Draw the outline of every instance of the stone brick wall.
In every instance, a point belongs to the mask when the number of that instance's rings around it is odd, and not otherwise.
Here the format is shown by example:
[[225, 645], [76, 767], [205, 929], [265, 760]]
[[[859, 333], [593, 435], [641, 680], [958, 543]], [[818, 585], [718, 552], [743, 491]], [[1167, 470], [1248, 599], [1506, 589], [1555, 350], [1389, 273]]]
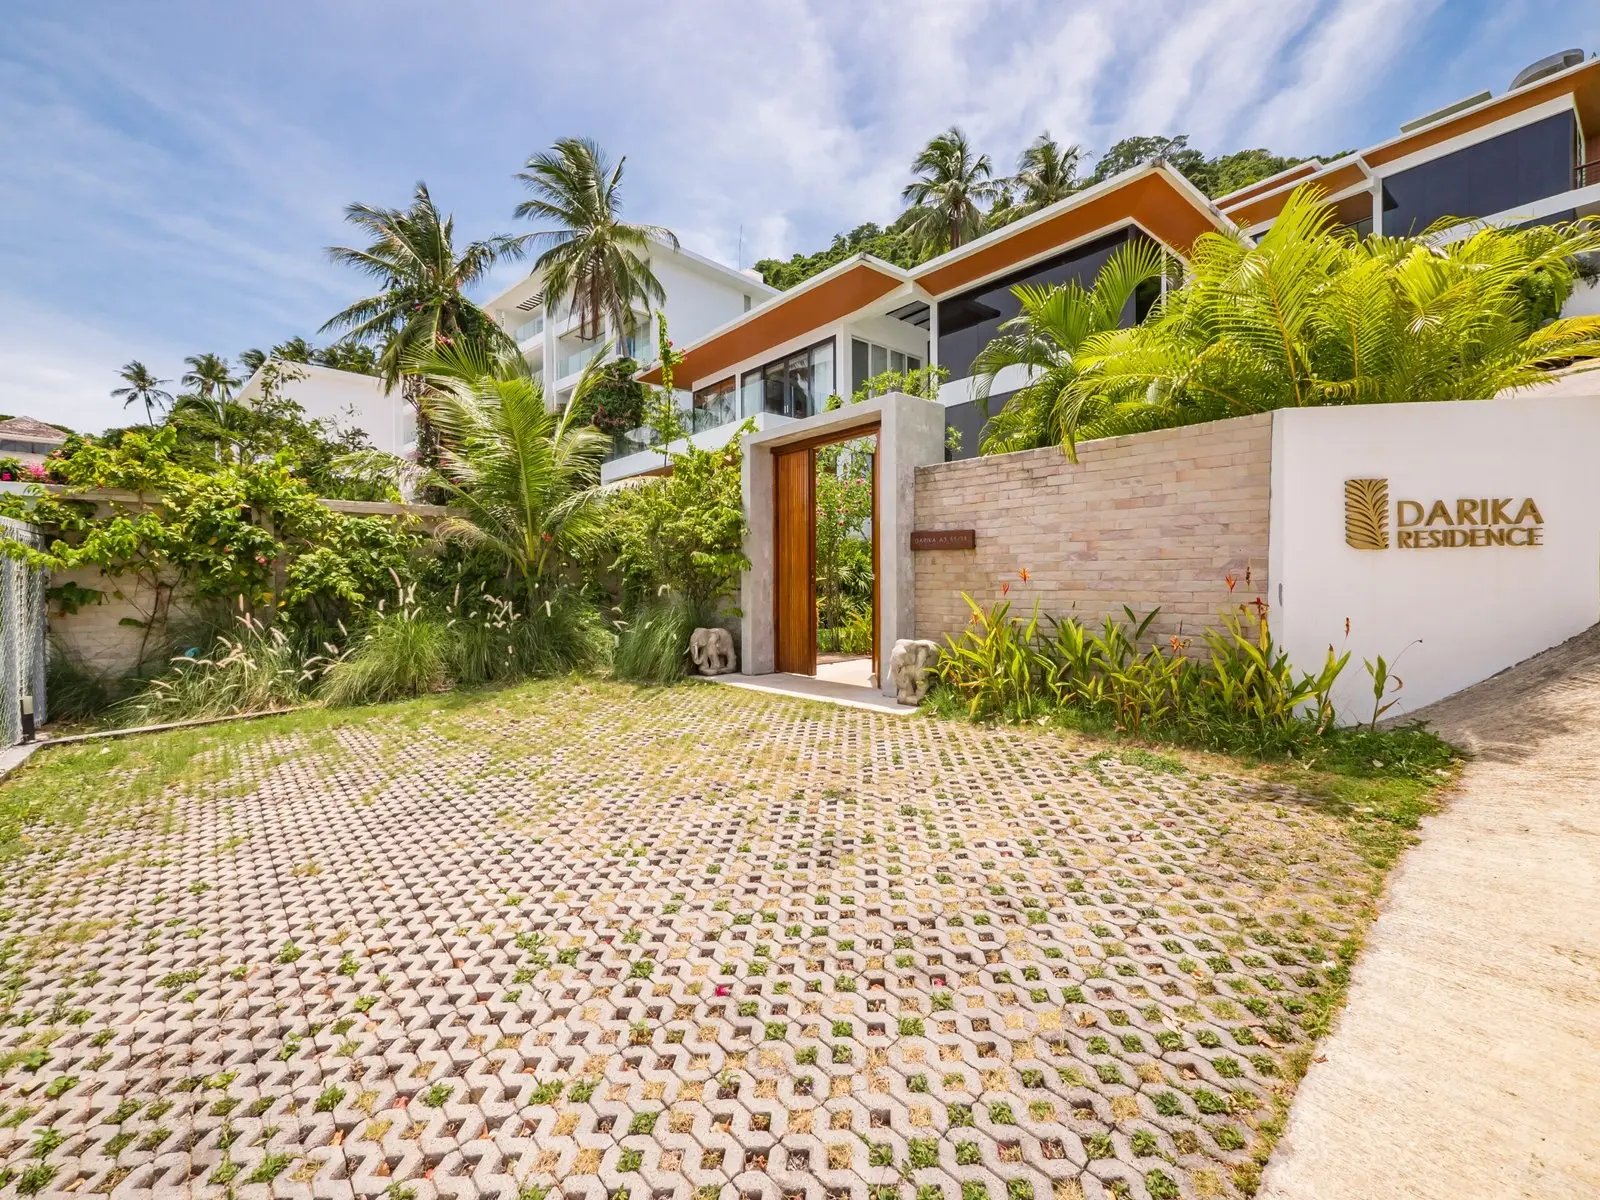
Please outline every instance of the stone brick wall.
[[[144, 621], [154, 612], [157, 601], [153, 588], [138, 581], [132, 574], [111, 578], [94, 569], [52, 573], [52, 587], [70, 582], [103, 592], [100, 602], [87, 601], [76, 612], [64, 613], [57, 602], [50, 605], [49, 620], [50, 637], [92, 669], [112, 675], [124, 674], [138, 666], [142, 646], [147, 656], [160, 653], [165, 633], [164, 625], [159, 622], [146, 639], [146, 629], [123, 621]], [[160, 602], [162, 616], [179, 617], [182, 604], [170, 609], [170, 596], [163, 590]]]
[[[939, 639], [959, 632], [970, 620], [962, 591], [984, 606], [1000, 598], [1007, 583], [1013, 612], [1026, 616], [1037, 599], [1042, 615], [1073, 615], [1096, 622], [1127, 604], [1140, 616], [1159, 606], [1154, 633], [1197, 632], [1231, 602], [1269, 596], [1267, 578], [1272, 429], [1271, 413], [1079, 444], [1076, 465], [1057, 447], [920, 467], [916, 475], [916, 529], [975, 529], [975, 550], [915, 551], [917, 637]], [[1231, 573], [1239, 582], [1231, 600], [1225, 578]]]

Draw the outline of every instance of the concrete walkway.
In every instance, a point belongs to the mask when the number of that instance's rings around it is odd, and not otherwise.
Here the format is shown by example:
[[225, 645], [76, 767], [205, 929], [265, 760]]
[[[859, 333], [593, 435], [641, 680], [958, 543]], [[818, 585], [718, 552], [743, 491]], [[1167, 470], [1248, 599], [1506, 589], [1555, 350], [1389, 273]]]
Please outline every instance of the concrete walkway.
[[1268, 1200], [1365, 1200], [1378, 1197], [1459, 1200], [1600, 1196], [1600, 632], [1599, 628], [1421, 713], [1443, 735], [1474, 752], [1459, 794], [1402, 862], [1355, 974], [1347, 1010], [1297, 1094], [1285, 1137], [1267, 1170], [1261, 1195]]

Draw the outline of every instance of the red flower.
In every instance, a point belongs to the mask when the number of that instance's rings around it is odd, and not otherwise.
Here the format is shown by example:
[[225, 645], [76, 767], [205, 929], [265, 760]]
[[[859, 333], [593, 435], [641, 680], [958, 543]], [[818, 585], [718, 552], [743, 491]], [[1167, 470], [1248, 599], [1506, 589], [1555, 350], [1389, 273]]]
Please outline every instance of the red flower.
[[1230, 573], [1225, 578], [1225, 582], [1230, 593], [1234, 591], [1237, 581], [1235, 577]]
[[1022, 582], [1027, 582], [1030, 577], [1029, 572], [1026, 567], [1019, 569], [1019, 577]]

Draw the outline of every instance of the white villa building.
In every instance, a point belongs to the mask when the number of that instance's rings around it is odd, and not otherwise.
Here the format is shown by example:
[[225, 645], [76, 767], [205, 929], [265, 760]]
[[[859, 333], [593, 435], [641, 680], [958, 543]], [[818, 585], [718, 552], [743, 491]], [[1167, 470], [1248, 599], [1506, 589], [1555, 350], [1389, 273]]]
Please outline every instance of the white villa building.
[[[357, 429], [363, 431], [374, 448], [390, 454], [408, 454], [415, 449], [415, 414], [398, 387], [386, 394], [380, 377], [303, 363], [285, 362], [277, 364], [280, 374], [279, 395], [300, 404], [308, 420], [321, 419], [329, 421], [342, 430]], [[255, 371], [235, 398], [246, 404], [261, 397], [264, 367]]]
[[[642, 365], [657, 359], [655, 314], [636, 309], [637, 325], [631, 336], [607, 326], [601, 339], [585, 340], [579, 336], [579, 319], [565, 299], [551, 312], [543, 292], [543, 276], [536, 271], [482, 305], [517, 342], [553, 406], [565, 406], [584, 367], [609, 344], [613, 355], [632, 357]], [[695, 342], [779, 295], [754, 269], [736, 270], [689, 250], [653, 242], [647, 259], [666, 296], [657, 308], [666, 318], [671, 339], [680, 346]], [[603, 474], [606, 481], [661, 466], [659, 453], [649, 453], [647, 438], [623, 435]], [[690, 413], [687, 419], [692, 428], [725, 426], [729, 413]], [[685, 408], [691, 407], [686, 391]]]

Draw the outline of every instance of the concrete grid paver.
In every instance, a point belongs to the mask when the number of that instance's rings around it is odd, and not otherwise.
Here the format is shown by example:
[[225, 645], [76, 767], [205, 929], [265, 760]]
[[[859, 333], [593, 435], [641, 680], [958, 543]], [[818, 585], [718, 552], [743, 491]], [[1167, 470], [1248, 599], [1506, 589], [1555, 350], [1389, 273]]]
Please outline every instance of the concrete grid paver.
[[1331, 818], [1286, 792], [1225, 775], [1149, 769], [1039, 731], [903, 720], [709, 687], [640, 691], [590, 683], [533, 688], [431, 713], [426, 704], [305, 733], [267, 727], [213, 750], [198, 775], [143, 818], [100, 821], [7, 865], [0, 900], [6, 979], [0, 1042], [0, 1195], [30, 1179], [44, 1194], [533, 1197], [728, 1200], [1047, 1200], [1229, 1196], [1253, 1185], [1256, 1129], [1280, 1116], [1335, 949], [1365, 922], [1372, 875]]

